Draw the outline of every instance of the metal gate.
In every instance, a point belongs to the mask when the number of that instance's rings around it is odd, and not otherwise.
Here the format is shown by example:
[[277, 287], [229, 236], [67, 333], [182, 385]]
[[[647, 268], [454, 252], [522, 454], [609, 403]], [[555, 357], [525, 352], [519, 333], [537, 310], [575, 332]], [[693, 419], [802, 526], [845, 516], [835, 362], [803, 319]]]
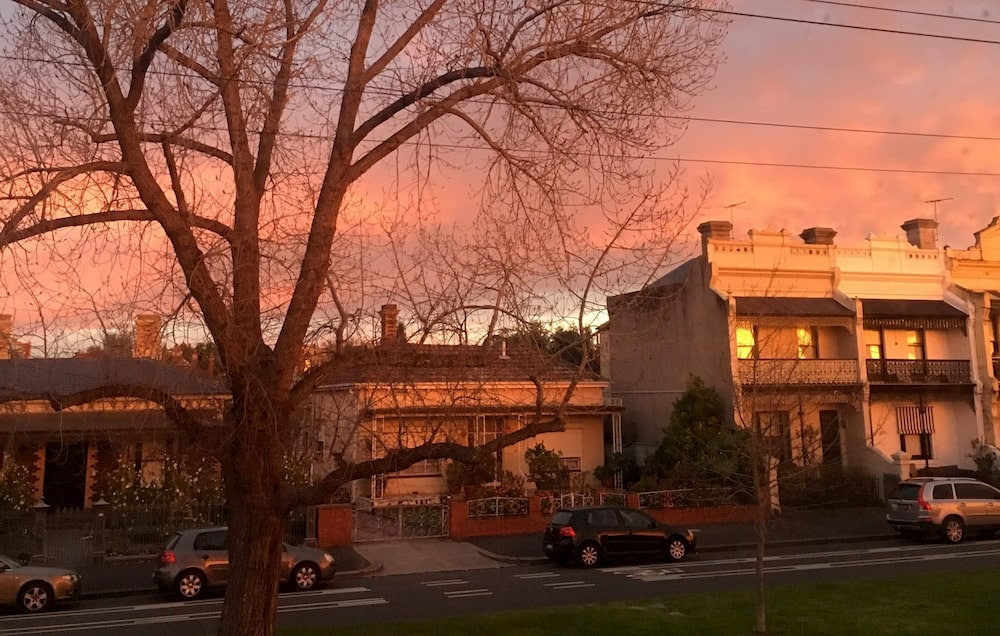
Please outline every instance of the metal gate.
[[414, 502], [387, 502], [361, 498], [355, 505], [353, 512], [353, 540], [358, 542], [417, 538], [436, 538], [449, 536], [449, 505], [442, 503]]
[[69, 509], [52, 511], [45, 515], [42, 531], [42, 553], [45, 563], [67, 567], [73, 567], [92, 563], [94, 548], [94, 525], [96, 515], [90, 510], [78, 510]]

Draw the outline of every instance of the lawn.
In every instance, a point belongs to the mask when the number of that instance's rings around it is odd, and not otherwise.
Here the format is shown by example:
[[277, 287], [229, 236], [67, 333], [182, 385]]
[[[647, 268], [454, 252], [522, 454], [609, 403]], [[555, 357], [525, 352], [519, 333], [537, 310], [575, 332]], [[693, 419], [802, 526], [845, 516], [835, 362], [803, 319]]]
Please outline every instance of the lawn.
[[[995, 568], [872, 580], [862, 580], [794, 586], [771, 586], [768, 591], [768, 633], [772, 636], [867, 636], [877, 634], [904, 636], [954, 634], [981, 636], [1000, 634], [1000, 608], [996, 607], [999, 573]], [[372, 636], [463, 634], [474, 630], [476, 636], [551, 636], [555, 634], [579, 634], [728, 636], [754, 634], [755, 619], [753, 591], [733, 592], [676, 596], [659, 600], [597, 604], [481, 614], [472, 617], [383, 624], [367, 624], [314, 629], [280, 630], [281, 636], [320, 636], [326, 634]]]

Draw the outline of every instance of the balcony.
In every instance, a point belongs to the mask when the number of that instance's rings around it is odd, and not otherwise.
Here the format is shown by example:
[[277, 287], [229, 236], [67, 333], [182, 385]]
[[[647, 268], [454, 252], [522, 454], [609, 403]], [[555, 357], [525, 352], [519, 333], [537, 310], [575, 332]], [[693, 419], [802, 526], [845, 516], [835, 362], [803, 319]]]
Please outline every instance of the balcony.
[[968, 384], [972, 382], [970, 360], [918, 360], [896, 359], [868, 359], [866, 363], [869, 382], [873, 384]]
[[859, 382], [858, 363], [856, 359], [742, 359], [738, 361], [739, 380], [744, 384], [769, 385], [836, 385], [855, 384]]

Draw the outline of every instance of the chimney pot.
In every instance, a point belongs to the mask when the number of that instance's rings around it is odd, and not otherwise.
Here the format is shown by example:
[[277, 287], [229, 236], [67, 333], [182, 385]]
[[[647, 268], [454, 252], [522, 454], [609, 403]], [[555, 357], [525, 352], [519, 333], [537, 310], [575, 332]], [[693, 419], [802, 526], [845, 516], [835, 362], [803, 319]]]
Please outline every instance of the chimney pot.
[[936, 238], [938, 222], [932, 219], [920, 218], [907, 220], [901, 227], [906, 233], [908, 242], [916, 247], [920, 249], [936, 249]]
[[812, 227], [806, 229], [799, 235], [806, 244], [827, 245], [833, 245], [833, 240], [837, 233], [833, 228], [821, 227]]
[[715, 220], [701, 223], [697, 228], [702, 238], [702, 248], [703, 254], [707, 254], [707, 245], [709, 240], [731, 240], [731, 235], [733, 227], [732, 223], [728, 221]]
[[160, 317], [155, 314], [141, 314], [136, 317], [136, 328], [134, 350], [133, 354], [135, 358], [158, 359], [161, 353], [161, 345], [160, 330], [161, 326]]

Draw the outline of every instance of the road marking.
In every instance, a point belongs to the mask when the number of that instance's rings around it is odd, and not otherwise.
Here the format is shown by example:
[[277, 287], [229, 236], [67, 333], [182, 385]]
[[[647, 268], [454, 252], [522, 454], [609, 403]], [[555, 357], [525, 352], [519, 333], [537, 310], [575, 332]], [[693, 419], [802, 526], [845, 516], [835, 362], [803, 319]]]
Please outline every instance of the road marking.
[[552, 583], [545, 584], [545, 586], [555, 590], [574, 589], [588, 587], [595, 587], [595, 584], [582, 581], [570, 581], [566, 582]]
[[[199, 606], [213, 603], [221, 605], [222, 599], [198, 602], [184, 602], [155, 604], [144, 606], [110, 608], [81, 611], [61, 611], [53, 614], [13, 617], [11, 621], [4, 620], [0, 629], [0, 635], [7, 636], [87, 631], [103, 628], [126, 627], [159, 624], [198, 620], [209, 620], [218, 619], [221, 615], [221, 610], [195, 611], [166, 615], [112, 618], [75, 624], [34, 626], [22, 625], [9, 629], [5, 625], [43, 618], [85, 617], [89, 615], [108, 614], [119, 614], [129, 611], [149, 611], [155, 609], [171, 609], [182, 608], [195, 609]], [[330, 600], [283, 605], [278, 607], [277, 612], [281, 614], [295, 612], [388, 604], [387, 600], [381, 597], [371, 597], [355, 599]], [[362, 592], [369, 592], [368, 588], [357, 587], [334, 590], [324, 590], [324, 596]]]
[[470, 583], [466, 580], [462, 579], [453, 579], [449, 580], [433, 581], [425, 582], [421, 582], [421, 585], [428, 587], [453, 586], [451, 585], [467, 585]]
[[464, 598], [484, 596], [488, 596], [493, 594], [492, 591], [485, 588], [474, 589], [450, 591], [445, 591], [445, 596], [455, 599], [460, 598]]
[[553, 578], [557, 578], [562, 576], [561, 574], [553, 572], [544, 572], [542, 573], [527, 574], [515, 575], [515, 579], [516, 578], [524, 580], [534, 579]]

